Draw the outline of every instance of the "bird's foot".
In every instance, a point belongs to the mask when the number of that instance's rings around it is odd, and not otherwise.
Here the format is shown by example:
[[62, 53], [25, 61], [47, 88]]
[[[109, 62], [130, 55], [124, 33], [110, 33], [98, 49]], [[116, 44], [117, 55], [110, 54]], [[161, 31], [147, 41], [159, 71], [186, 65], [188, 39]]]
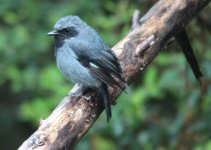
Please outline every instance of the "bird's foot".
[[67, 97], [69, 97], [82, 98], [88, 101], [91, 100], [91, 96], [85, 96], [80, 93], [69, 93], [68, 92]]
[[82, 96], [80, 93], [69, 93], [65, 96], [68, 97], [73, 97], [78, 98]]
[[88, 101], [92, 100], [91, 99], [91, 96], [86, 96], [82, 95], [81, 97]]
[[82, 98], [88, 101], [91, 100], [92, 96], [87, 96], [83, 95], [90, 89], [88, 88], [87, 88], [78, 84], [78, 87], [70, 93], [67, 94], [67, 96], [78, 98]]

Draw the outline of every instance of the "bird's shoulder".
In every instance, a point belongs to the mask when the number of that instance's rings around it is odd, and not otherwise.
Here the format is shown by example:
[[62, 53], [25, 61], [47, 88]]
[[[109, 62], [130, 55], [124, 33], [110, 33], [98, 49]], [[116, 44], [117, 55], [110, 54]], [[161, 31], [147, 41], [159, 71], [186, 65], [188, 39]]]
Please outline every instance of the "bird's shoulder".
[[90, 58], [94, 59], [99, 57], [98, 56], [102, 55], [102, 53], [105, 53], [103, 52], [111, 49], [101, 40], [97, 39], [76, 38], [74, 38], [70, 41], [68, 46], [77, 54], [75, 55], [82, 56], [87, 56], [85, 57]]

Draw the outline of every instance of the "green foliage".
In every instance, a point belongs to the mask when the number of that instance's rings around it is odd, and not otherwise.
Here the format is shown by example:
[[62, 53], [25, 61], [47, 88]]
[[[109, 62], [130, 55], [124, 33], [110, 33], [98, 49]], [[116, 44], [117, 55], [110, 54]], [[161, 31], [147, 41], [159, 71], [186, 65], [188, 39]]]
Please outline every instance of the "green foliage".
[[[48, 31], [52, 30], [54, 23], [60, 18], [66, 15], [78, 15], [89, 24], [94, 27], [108, 44], [111, 47], [129, 32], [132, 14], [134, 9], [147, 10], [151, 5], [153, 1], [131, 0], [94, 0], [90, 1], [84, 0], [60, 1], [56, 0], [48, 1], [35, 0], [25, 1], [2, 0], [0, 7], [0, 89], [0, 134], [0, 149], [16, 149], [21, 143], [25, 139], [32, 133], [39, 124], [40, 118], [45, 119], [72, 87], [72, 83], [66, 80], [57, 69], [54, 58], [53, 43], [53, 39], [46, 35]], [[128, 89], [128, 94], [122, 94], [113, 109], [113, 116], [109, 124], [106, 123], [105, 113], [103, 113], [86, 136], [78, 145], [75, 149], [100, 149], [104, 150], [123, 149], [144, 149], [149, 150], [153, 149], [166, 150], [170, 150], [189, 147], [189, 149], [199, 150], [204, 149], [210, 149], [211, 145], [210, 136], [211, 131], [210, 124], [211, 84], [210, 80], [211, 74], [211, 52], [209, 49], [211, 46], [211, 38], [210, 29], [200, 25], [202, 24], [196, 18], [187, 27], [190, 38], [205, 77], [204, 81], [207, 87], [207, 95], [201, 97], [200, 88], [193, 75], [180, 49], [174, 44], [160, 53], [153, 63], [148, 66], [145, 70], [141, 72], [135, 84]]]

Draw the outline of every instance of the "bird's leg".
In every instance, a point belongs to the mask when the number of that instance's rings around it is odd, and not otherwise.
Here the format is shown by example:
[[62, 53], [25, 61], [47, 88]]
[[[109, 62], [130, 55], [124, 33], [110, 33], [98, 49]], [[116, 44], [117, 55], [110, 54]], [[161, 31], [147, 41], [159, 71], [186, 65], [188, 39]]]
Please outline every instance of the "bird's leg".
[[86, 100], [91, 100], [91, 96], [85, 96], [83, 95], [87, 92], [88, 88], [83, 86], [83, 85], [76, 84], [78, 85], [77, 91], [76, 89], [74, 92], [72, 92], [67, 94], [67, 96], [70, 96], [78, 98], [82, 97], [83, 98]]

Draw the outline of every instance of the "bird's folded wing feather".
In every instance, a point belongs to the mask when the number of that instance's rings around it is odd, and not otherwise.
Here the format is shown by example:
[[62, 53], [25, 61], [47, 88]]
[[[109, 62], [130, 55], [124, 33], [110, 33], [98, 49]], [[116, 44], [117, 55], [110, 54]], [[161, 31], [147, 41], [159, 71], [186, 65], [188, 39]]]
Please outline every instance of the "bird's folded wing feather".
[[74, 51], [78, 58], [78, 61], [80, 61], [82, 65], [89, 69], [90, 72], [93, 76], [101, 81], [106, 84], [110, 86], [117, 86], [121, 88], [122, 89], [125, 87], [121, 85], [114, 79], [114, 76], [123, 82], [125, 82], [121, 75], [121, 71], [120, 66], [116, 57], [113, 53], [111, 49], [105, 46], [93, 47], [92, 45], [85, 42], [81, 43], [77, 42], [73, 44], [71, 44], [71, 49]]

